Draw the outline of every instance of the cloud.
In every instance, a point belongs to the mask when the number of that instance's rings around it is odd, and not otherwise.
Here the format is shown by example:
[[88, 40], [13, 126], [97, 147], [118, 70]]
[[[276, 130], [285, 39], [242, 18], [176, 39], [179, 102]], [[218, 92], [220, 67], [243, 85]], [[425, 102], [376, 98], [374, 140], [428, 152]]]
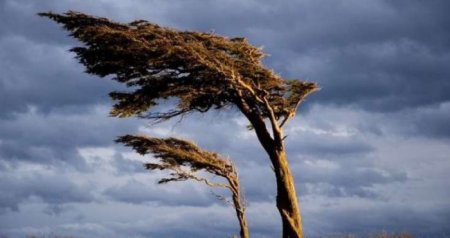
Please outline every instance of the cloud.
[[[450, 139], [450, 127], [449, 123], [447, 123], [450, 119], [450, 102], [446, 102], [430, 107], [426, 107], [418, 108], [411, 110], [405, 110], [402, 114], [397, 116], [397, 126], [403, 130], [410, 135], [421, 135], [426, 136], [431, 138], [435, 138]], [[401, 125], [406, 121], [411, 121], [411, 124], [409, 126]]]
[[19, 237], [29, 234], [40, 234], [53, 232], [59, 234], [77, 235], [88, 238], [108, 236], [109, 237], [159, 237], [172, 236], [195, 237], [204, 237], [212, 235], [219, 237], [226, 237], [238, 233], [238, 224], [233, 214], [233, 210], [226, 207], [214, 205], [205, 207], [201, 207], [179, 206], [179, 207], [155, 205], [148, 204], [144, 206], [140, 205], [113, 202], [109, 203], [93, 204], [82, 206], [73, 205], [77, 210], [84, 215], [85, 219], [80, 221], [76, 221], [63, 217], [53, 218], [49, 215], [35, 212], [43, 207], [38, 204], [26, 207], [26, 211], [29, 216], [37, 218], [44, 222], [40, 222], [35, 219], [26, 227], [22, 227], [12, 224], [0, 217], [1, 223], [10, 226], [6, 229], [2, 229], [3, 232]]
[[215, 188], [204, 187], [204, 184], [193, 184], [196, 182], [180, 182], [157, 186], [155, 180], [144, 183], [132, 179], [122, 186], [115, 186], [106, 190], [105, 194], [115, 200], [130, 203], [134, 203], [139, 204], [152, 202], [160, 204], [176, 206], [206, 206], [219, 201], [215, 201], [213, 194], [206, 192], [207, 188], [214, 192]]
[[113, 88], [113, 84], [108, 81], [95, 80], [83, 74], [83, 69], [76, 62], [68, 51], [69, 47], [57, 45], [50, 45], [46, 43], [36, 43], [35, 41], [16, 35], [5, 35], [0, 38], [0, 46], [4, 49], [0, 54], [0, 58], [3, 63], [0, 85], [0, 89], [1, 105], [3, 109], [0, 114], [0, 118], [14, 117], [14, 113], [22, 113], [27, 111], [30, 106], [34, 107], [40, 111], [47, 112], [61, 108], [71, 108], [74, 110], [96, 103], [105, 103], [107, 99], [107, 93]]
[[1, 190], [3, 191], [0, 197], [0, 213], [11, 211], [18, 212], [20, 204], [36, 200], [52, 205], [45, 211], [52, 213], [60, 213], [63, 204], [77, 202], [89, 202], [94, 200], [93, 195], [89, 193], [91, 187], [84, 185], [79, 185], [63, 174], [59, 174], [54, 171], [44, 169], [40, 166], [21, 165], [20, 168], [13, 170], [3, 170], [1, 176], [2, 183], [0, 185]]
[[15, 114], [14, 118], [6, 119], [0, 119], [0, 131], [2, 132], [0, 136], [0, 158], [11, 161], [31, 161], [39, 163], [55, 163], [63, 161], [69, 164], [79, 165], [80, 161], [77, 154], [77, 147], [90, 146], [110, 145], [115, 137], [133, 130], [134, 125], [130, 124], [133, 120], [129, 121], [124, 121], [107, 118], [108, 110], [106, 106], [94, 106], [89, 109], [86, 108], [82, 111], [63, 110], [58, 112], [47, 113], [41, 113], [31, 106], [26, 113], [19, 113]]
[[[391, 231], [402, 232], [408, 232], [420, 236], [438, 237], [448, 233], [448, 228], [443, 223], [448, 216], [448, 209], [440, 212], [436, 210], [436, 207], [425, 207], [417, 203], [415, 207], [407, 206], [400, 202], [392, 201], [380, 201], [376, 202], [363, 198], [349, 198], [335, 199], [332, 201], [326, 201], [319, 197], [312, 197], [303, 202], [304, 208], [304, 212], [315, 214], [313, 219], [305, 220], [305, 226], [322, 227], [311, 232], [311, 236], [316, 236], [333, 235], [340, 236], [348, 234], [358, 234], [362, 235], [379, 234], [381, 230], [390, 233]], [[327, 209], [320, 209], [315, 211], [306, 205], [311, 205], [314, 209], [318, 206], [323, 206]], [[334, 221], [329, 224], [328, 220]]]

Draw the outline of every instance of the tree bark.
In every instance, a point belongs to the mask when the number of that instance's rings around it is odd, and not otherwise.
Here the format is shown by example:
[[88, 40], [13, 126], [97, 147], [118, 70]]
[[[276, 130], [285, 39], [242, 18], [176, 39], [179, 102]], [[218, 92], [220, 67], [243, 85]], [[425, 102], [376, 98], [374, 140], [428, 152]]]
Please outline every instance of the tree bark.
[[237, 176], [235, 177], [229, 177], [228, 180], [230, 185], [232, 189], [232, 195], [233, 205], [235, 209], [236, 214], [238, 218], [240, 226], [240, 237], [243, 238], [250, 238], [249, 233], [247, 221], [245, 215], [245, 211], [244, 213], [245, 207], [243, 203], [242, 205], [240, 190], [240, 185]]
[[302, 229], [301, 216], [298, 203], [295, 186], [294, 179], [290, 170], [283, 141], [283, 131], [278, 125], [276, 121], [271, 121], [273, 132], [273, 139], [268, 131], [264, 119], [243, 100], [242, 100], [235, 103], [251, 123], [256, 133], [258, 140], [266, 152], [268, 154], [274, 169], [277, 185], [277, 193], [276, 204], [282, 220], [282, 238], [303, 238], [303, 233]]
[[294, 179], [290, 170], [286, 155], [285, 149], [282, 141], [277, 142], [273, 140], [267, 130], [263, 121], [261, 120], [256, 120], [251, 124], [255, 127], [255, 131], [261, 144], [269, 156], [273, 166], [276, 178], [277, 186], [277, 195], [276, 204], [282, 219], [283, 231], [283, 238], [303, 238], [303, 234], [301, 220], [301, 216], [298, 203], [295, 186]]
[[282, 219], [283, 233], [283, 238], [303, 238], [303, 234], [301, 220], [301, 216], [300, 212], [294, 183], [294, 179], [291, 173], [286, 156], [284, 149], [278, 151], [270, 157], [273, 164], [275, 172], [277, 184], [277, 191], [276, 204]]
[[239, 218], [240, 228], [240, 234], [241, 238], [248, 238], [250, 237], [249, 234], [247, 222], [242, 212], [237, 212], [238, 220]]

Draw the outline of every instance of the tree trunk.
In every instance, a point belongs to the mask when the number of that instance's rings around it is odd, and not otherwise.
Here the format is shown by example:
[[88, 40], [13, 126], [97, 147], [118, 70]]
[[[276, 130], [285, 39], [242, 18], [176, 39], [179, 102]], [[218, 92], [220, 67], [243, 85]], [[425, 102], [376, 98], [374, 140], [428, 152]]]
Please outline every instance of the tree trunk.
[[[240, 207], [235, 207], [236, 213], [237, 216], [239, 221], [240, 227], [240, 237], [243, 238], [249, 238], [249, 234], [247, 222], [244, 214], [243, 207], [239, 206]], [[233, 200], [236, 205], [236, 203], [235, 198], [233, 195]]]
[[269, 156], [273, 166], [276, 178], [277, 186], [277, 193], [276, 204], [282, 219], [283, 234], [282, 238], [303, 238], [303, 233], [302, 228], [301, 217], [296, 192], [294, 179], [290, 170], [286, 155], [285, 149], [282, 141], [276, 141], [272, 140], [266, 130], [261, 130], [255, 127], [256, 133], [259, 140]]
[[271, 158], [272, 162], [274, 166], [277, 184], [277, 193], [276, 204], [282, 219], [283, 233], [283, 238], [303, 238], [303, 234], [301, 220], [301, 216], [298, 204], [294, 182], [294, 179], [291, 173], [286, 156], [284, 149], [277, 151]]
[[240, 229], [240, 237], [243, 238], [250, 238], [249, 233], [247, 221], [245, 215], [245, 205], [242, 203], [241, 198], [242, 198], [241, 193], [239, 179], [236, 171], [234, 171], [234, 176], [227, 177], [229, 183], [231, 187], [233, 204], [237, 216], [239, 221]]
[[272, 124], [274, 139], [270, 134], [267, 129], [263, 118], [242, 101], [236, 103], [240, 109], [251, 123], [256, 133], [258, 139], [262, 146], [269, 156], [273, 166], [276, 178], [277, 186], [277, 195], [276, 204], [282, 219], [283, 234], [282, 238], [303, 238], [303, 234], [301, 220], [301, 216], [298, 204], [296, 192], [294, 183], [294, 179], [291, 173], [286, 156], [285, 148], [283, 144], [283, 132], [281, 128], [279, 128], [276, 121], [271, 122]]

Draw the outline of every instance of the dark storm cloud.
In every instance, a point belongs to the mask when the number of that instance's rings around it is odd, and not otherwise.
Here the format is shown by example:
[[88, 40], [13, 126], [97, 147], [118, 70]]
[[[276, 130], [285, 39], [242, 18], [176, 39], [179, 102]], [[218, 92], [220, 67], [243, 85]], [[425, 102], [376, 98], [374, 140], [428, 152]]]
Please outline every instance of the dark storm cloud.
[[0, 89], [0, 105], [2, 109], [0, 117], [11, 117], [16, 112], [25, 112], [29, 106], [34, 106], [41, 111], [49, 111], [59, 107], [76, 108], [99, 102], [105, 102], [107, 99], [108, 88], [112, 89], [113, 85], [110, 81], [94, 79], [83, 74], [83, 69], [72, 59], [73, 55], [67, 52], [68, 47], [38, 43], [19, 35], [2, 35], [0, 38], [0, 45], [2, 49], [0, 53], [0, 59], [2, 63], [2, 71], [0, 75], [1, 86]]
[[134, 120], [126, 121], [121, 121], [106, 117], [108, 110], [106, 107], [93, 107], [85, 108], [84, 112], [55, 112], [46, 114], [38, 112], [32, 108], [26, 113], [15, 114], [14, 118], [0, 119], [0, 159], [12, 161], [32, 161], [40, 163], [55, 163], [59, 161], [64, 161], [75, 165], [83, 162], [78, 157], [77, 148], [85, 146], [106, 146], [111, 145], [114, 138], [122, 134], [132, 132], [134, 127], [131, 123]]
[[[396, 124], [398, 129], [405, 131], [410, 135], [420, 135], [432, 138], [450, 139], [450, 103], [448, 102], [430, 107], [422, 108], [418, 108], [410, 110], [406, 110], [401, 113], [396, 118]], [[411, 121], [411, 123], [407, 125], [404, 124], [405, 121]]]
[[417, 106], [434, 104], [449, 100], [450, 79], [450, 53], [449, 48], [450, 34], [447, 29], [450, 24], [450, 18], [446, 12], [450, 4], [445, 1], [435, 1], [427, 5], [417, 1], [400, 1], [393, 3], [386, 1], [374, 1], [370, 2], [358, 1], [303, 1], [291, 2], [247, 1], [242, 3], [216, 4], [209, 2], [205, 4], [181, 4], [177, 7], [184, 10], [169, 16], [172, 21], [178, 25], [198, 30], [208, 30], [213, 29], [220, 33], [230, 35], [240, 35], [248, 37], [257, 45], [264, 45], [266, 51], [272, 56], [267, 59], [268, 63], [283, 75], [290, 78], [302, 78], [318, 82], [323, 90], [313, 97], [314, 102], [320, 102], [344, 105], [353, 104], [364, 109], [380, 111], [388, 111]]
[[78, 43], [67, 37], [60, 27], [53, 23], [36, 15], [40, 11], [51, 8], [51, 2], [19, 1], [2, 1], [2, 7], [0, 11], [0, 49], [1, 72], [0, 77], [0, 118], [10, 117], [17, 112], [25, 112], [29, 106], [35, 106], [38, 110], [46, 112], [63, 107], [75, 109], [96, 103], [105, 103], [108, 99], [108, 92], [119, 87], [109, 80], [99, 80], [83, 73], [84, 69], [76, 61], [73, 54], [67, 51]]
[[0, 24], [0, 32], [2, 33], [2, 37], [13, 36], [20, 36], [24, 38], [29, 39], [39, 44], [65, 45], [65, 46], [75, 42], [68, 37], [64, 37], [64, 34], [61, 34], [60, 29], [56, 28], [50, 24], [46, 24], [45, 19], [40, 18], [35, 14], [42, 9], [47, 9], [50, 7], [46, 1], [42, 1], [38, 2], [34, 1], [16, 1], [6, 0], [1, 2], [2, 5], [0, 9], [1, 14], [0, 17], [2, 24]]
[[[397, 41], [386, 42], [364, 45], [357, 45], [314, 52], [313, 55], [303, 56], [297, 63], [299, 64], [317, 60], [316, 58], [325, 58], [328, 63], [322, 61], [313, 66], [315, 73], [307, 78], [317, 79], [323, 88], [314, 99], [333, 104], [352, 104], [365, 109], [380, 111], [395, 111], [406, 108], [436, 104], [449, 100], [448, 92], [450, 88], [450, 71], [447, 66], [450, 62], [450, 52], [433, 52], [425, 46], [408, 39], [401, 39]], [[331, 67], [330, 62], [333, 62]]]

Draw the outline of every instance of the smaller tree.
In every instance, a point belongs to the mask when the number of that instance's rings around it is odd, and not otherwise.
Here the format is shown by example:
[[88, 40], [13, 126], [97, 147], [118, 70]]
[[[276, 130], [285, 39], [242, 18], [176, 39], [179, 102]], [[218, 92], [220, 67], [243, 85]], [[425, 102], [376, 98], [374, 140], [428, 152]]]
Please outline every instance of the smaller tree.
[[[171, 170], [170, 177], [161, 179], [158, 183], [162, 184], [174, 181], [180, 181], [193, 180], [203, 182], [211, 187], [215, 187], [226, 188], [230, 190], [232, 195], [232, 204], [235, 210], [240, 226], [240, 234], [242, 238], [248, 238], [249, 234], [247, 222], [245, 215], [245, 207], [241, 200], [242, 198], [237, 170], [231, 160], [224, 158], [217, 153], [203, 150], [193, 143], [188, 141], [174, 138], [161, 139], [144, 136], [125, 135], [118, 138], [116, 141], [131, 147], [137, 152], [142, 155], [153, 153], [155, 159], [159, 160], [158, 163], [146, 163], [145, 167], [150, 170]], [[198, 171], [205, 171], [211, 174], [224, 178], [228, 183], [220, 183], [211, 181], [204, 177], [198, 175]]]

